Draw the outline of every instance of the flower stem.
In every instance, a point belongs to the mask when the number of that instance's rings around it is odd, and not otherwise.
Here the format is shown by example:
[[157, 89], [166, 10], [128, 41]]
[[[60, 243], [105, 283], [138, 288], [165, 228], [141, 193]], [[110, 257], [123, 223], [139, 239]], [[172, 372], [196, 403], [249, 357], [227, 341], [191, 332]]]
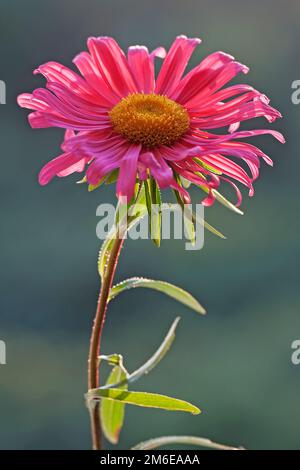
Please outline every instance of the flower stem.
[[[101, 288], [98, 301], [91, 337], [88, 364], [88, 390], [100, 387], [99, 376], [98, 358], [100, 354], [100, 346], [102, 334], [104, 326], [110, 289], [112, 285], [119, 256], [121, 250], [124, 242], [124, 238], [121, 234], [114, 241], [110, 253], [106, 268], [102, 280]], [[90, 406], [91, 431], [93, 447], [94, 450], [101, 450], [102, 446], [102, 433], [99, 409], [99, 403], [95, 403]]]

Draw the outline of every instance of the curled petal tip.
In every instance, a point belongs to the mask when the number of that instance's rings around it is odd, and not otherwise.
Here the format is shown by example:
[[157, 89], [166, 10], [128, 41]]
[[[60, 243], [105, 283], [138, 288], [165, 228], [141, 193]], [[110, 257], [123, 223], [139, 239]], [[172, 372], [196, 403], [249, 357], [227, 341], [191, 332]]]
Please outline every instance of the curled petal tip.
[[190, 42], [196, 45], [199, 45], [202, 41], [203, 40], [197, 37], [189, 37], [183, 34], [181, 35], [179, 35], [175, 38], [178, 40], [182, 39]]
[[218, 51], [215, 53], [224, 58], [228, 58], [230, 60], [234, 61], [235, 59], [236, 58], [232, 55], [228, 53], [222, 52], [224, 51]]
[[248, 73], [250, 69], [249, 67], [243, 64], [241, 64], [242, 66], [242, 71], [244, 74], [248, 74]]
[[163, 59], [165, 58], [167, 53], [165, 48], [160, 46], [161, 47], [158, 47], [154, 50], [151, 52], [150, 57], [151, 59], [155, 59], [153, 58], [156, 57]]
[[39, 174], [38, 177], [38, 181], [41, 186], [44, 186], [48, 184], [49, 180], [45, 177], [43, 169], [42, 169]]
[[285, 137], [281, 134], [279, 135], [281, 135], [281, 139], [278, 140], [283, 144], [287, 143], [286, 142], [286, 141]]
[[88, 48], [90, 44], [94, 43], [97, 39], [97, 38], [93, 36], [90, 36], [89, 38], [88, 36], [87, 43]]
[[202, 43], [202, 39], [197, 37], [193, 37], [195, 38], [189, 38], [191, 42], [192, 42], [196, 45], [198, 45]]
[[267, 104], [271, 103], [270, 102], [270, 100], [265, 94], [261, 94], [260, 97], [261, 101], [262, 101]]
[[238, 122], [231, 124], [229, 127], [229, 133], [231, 133], [231, 134], [239, 129], [240, 125], [240, 122]]
[[18, 105], [21, 107], [23, 107], [24, 96], [28, 96], [28, 94], [23, 94], [25, 93], [18, 95], [16, 100]]
[[130, 48], [131, 52], [140, 51], [144, 51], [148, 53], [149, 52], [147, 47], [144, 45], [133, 45], [135, 46], [130, 46]]

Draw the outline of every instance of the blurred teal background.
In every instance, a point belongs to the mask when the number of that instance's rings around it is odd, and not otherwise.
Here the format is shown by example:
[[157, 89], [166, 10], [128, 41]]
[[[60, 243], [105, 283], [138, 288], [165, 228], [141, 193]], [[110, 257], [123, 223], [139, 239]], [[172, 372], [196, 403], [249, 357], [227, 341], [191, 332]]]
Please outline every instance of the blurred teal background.
[[[86, 388], [86, 362], [89, 338], [99, 285], [96, 264], [99, 242], [96, 237], [96, 208], [99, 203], [115, 201], [112, 187], [89, 193], [83, 185], [75, 185], [76, 177], [58, 179], [45, 188], [38, 186], [37, 174], [43, 164], [58, 154], [63, 132], [53, 129], [31, 131], [26, 120], [27, 112], [16, 107], [16, 95], [43, 85], [43, 78], [31, 75], [36, 66], [49, 60], [60, 61], [69, 66], [73, 57], [84, 48], [89, 35], [112, 35], [125, 48], [131, 44], [169, 45], [175, 36], [182, 33], [203, 38], [203, 43], [193, 56], [193, 65], [214, 50], [224, 50], [251, 67], [248, 76], [239, 78], [266, 93], [285, 117], [273, 126], [285, 134], [288, 143], [283, 146], [266, 136], [254, 141], [275, 159], [274, 169], [262, 165], [261, 178], [257, 181], [255, 197], [250, 201], [245, 193], [243, 205], [245, 215], [240, 217], [217, 205], [206, 211], [207, 220], [226, 234], [227, 240], [220, 240], [207, 232], [204, 249], [198, 252], [185, 252], [183, 242], [165, 241], [159, 250], [146, 241], [128, 241], [121, 256], [117, 279], [138, 275], [168, 280], [189, 290], [206, 306], [209, 315], [202, 317], [158, 293], [142, 290], [127, 292], [111, 304], [104, 334], [103, 353], [123, 353], [129, 371], [141, 364], [156, 348], [176, 315], [182, 317], [174, 347], [158, 368], [136, 385], [136, 389], [164, 393], [188, 400], [202, 408], [203, 414], [196, 417], [183, 414], [129, 407], [118, 448], [125, 449], [141, 440], [164, 434], [193, 434], [252, 449], [300, 449], [300, 368], [291, 364], [291, 342], [300, 338], [299, 259], [299, 147], [300, 108], [291, 103], [291, 82], [300, 78], [299, 41], [300, 4], [292, 0], [239, 1], [203, 0], [128, 1], [120, 0], [54, 0], [50, 2], [1, 0], [0, 25], [0, 78], [7, 83], [7, 104], [0, 107], [1, 131], [1, 284], [0, 338], [7, 343], [7, 366], [0, 366], [0, 449], [85, 449], [90, 447], [89, 422], [83, 399]], [[266, 127], [264, 120], [254, 126]]]

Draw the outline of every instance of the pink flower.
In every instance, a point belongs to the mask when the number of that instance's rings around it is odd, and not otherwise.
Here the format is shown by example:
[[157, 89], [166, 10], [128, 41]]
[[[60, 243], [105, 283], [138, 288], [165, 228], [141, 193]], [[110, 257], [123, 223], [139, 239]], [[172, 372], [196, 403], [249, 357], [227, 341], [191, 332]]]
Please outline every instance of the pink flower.
[[[118, 168], [117, 197], [132, 199], [136, 178], [143, 180], [153, 176], [160, 188], [170, 187], [180, 191], [185, 201], [189, 201], [189, 194], [179, 183], [178, 175], [206, 190], [208, 194], [202, 204], [211, 205], [215, 199], [212, 189], [218, 188], [222, 180], [229, 182], [237, 192], [239, 205], [241, 201], [241, 194], [233, 179], [249, 188], [249, 196], [253, 195], [253, 181], [258, 177], [261, 158], [270, 166], [273, 161], [258, 148], [242, 140], [246, 138], [269, 133], [283, 144], [284, 138], [279, 132], [271, 130], [238, 131], [240, 122], [257, 117], [264, 117], [271, 123], [281, 116], [279, 112], [270, 106], [268, 98], [245, 83], [222, 88], [240, 72], [247, 73], [249, 68], [234, 60], [232, 56], [219, 51], [211, 54], [184, 76], [185, 69], [195, 48], [200, 44], [201, 40], [178, 36], [167, 53], [161, 46], [150, 53], [145, 46], [129, 47], [127, 57], [115, 40], [109, 37], [89, 38], [87, 44], [89, 52], [83, 52], [75, 57], [74, 62], [79, 71], [80, 75], [56, 62], [49, 62], [40, 66], [34, 73], [42, 73], [47, 81], [46, 89], [38, 88], [31, 94], [23, 94], [18, 97], [19, 106], [35, 110], [28, 116], [32, 128], [59, 127], [66, 129], [65, 137], [62, 147], [63, 153], [45, 165], [38, 176], [40, 184], [45, 185], [55, 176], [66, 176], [72, 173], [86, 171], [86, 180], [96, 186], [102, 178]], [[159, 74], [155, 80], [154, 61], [158, 57], [163, 59]], [[244, 161], [249, 169], [249, 175], [239, 163]], [[210, 131], [224, 127], [224, 132], [215, 134]]]

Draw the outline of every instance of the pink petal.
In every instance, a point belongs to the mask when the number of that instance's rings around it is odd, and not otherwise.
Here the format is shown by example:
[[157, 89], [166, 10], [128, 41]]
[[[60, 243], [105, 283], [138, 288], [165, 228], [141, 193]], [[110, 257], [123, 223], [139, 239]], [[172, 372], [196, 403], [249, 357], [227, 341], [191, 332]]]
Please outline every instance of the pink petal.
[[[207, 101], [213, 93], [209, 88], [217, 77], [221, 70], [225, 68], [228, 63], [232, 62], [232, 57], [222, 53], [223, 62], [219, 63], [218, 68], [212, 67], [211, 69], [209, 66], [205, 67], [205, 63], [208, 58], [207, 58], [199, 65], [190, 71], [181, 81], [176, 89], [173, 93], [172, 98], [176, 101], [189, 108], [202, 106], [202, 99]], [[218, 58], [220, 53], [215, 53]], [[219, 61], [215, 60], [217, 64]]]
[[58, 173], [57, 174], [58, 177], [64, 177], [69, 176], [69, 175], [74, 173], [75, 172], [82, 172], [85, 168], [85, 167], [88, 162], [86, 158], [83, 158], [76, 163], [63, 170]]
[[153, 92], [154, 88], [155, 81], [154, 72], [154, 63], [149, 54], [148, 49], [144, 46], [133, 46], [128, 49], [128, 63], [133, 76], [135, 80], [136, 85], [138, 92], [148, 94]]
[[152, 152], [146, 152], [140, 155], [139, 161], [143, 163], [147, 169], [149, 169], [151, 174], [158, 184], [161, 189], [168, 187], [174, 182], [174, 178], [173, 173], [171, 168], [156, 149], [155, 154]]
[[58, 83], [68, 90], [72, 93], [94, 104], [102, 105], [103, 101], [93, 88], [89, 86], [89, 84], [77, 74], [68, 68], [56, 62], [49, 62], [38, 67], [34, 72], [34, 74], [42, 73], [49, 83]]
[[155, 58], [159, 58], [163, 59], [165, 58], [167, 53], [164, 47], [159, 46], [150, 53], [150, 58], [153, 62], [154, 63]]
[[210, 166], [210, 162], [214, 167], [218, 169], [223, 173], [235, 179], [250, 188], [252, 187], [252, 180], [242, 167], [241, 167], [234, 162], [230, 160], [222, 155], [214, 154], [210, 154], [206, 156], [201, 157], [204, 162]]
[[[75, 155], [71, 153], [65, 153], [55, 158], [46, 164], [41, 170], [39, 174], [39, 182], [41, 185], [45, 185], [49, 183], [53, 178], [53, 177], [57, 175], [64, 176], [64, 172], [69, 175], [75, 171], [82, 171], [84, 166], [82, 160], [83, 160], [82, 155]], [[82, 163], [77, 168], [77, 164], [80, 162]], [[82, 169], [77, 169], [81, 167]]]
[[174, 99], [182, 104], [189, 102], [194, 99], [194, 104], [201, 103], [201, 99], [213, 94], [228, 82], [241, 71], [247, 74], [248, 68], [242, 64], [235, 62], [233, 57], [222, 52], [216, 52], [205, 58], [198, 66], [193, 69], [186, 75], [172, 95], [172, 99]]
[[88, 169], [86, 174], [87, 180], [90, 184], [96, 185], [102, 177], [109, 173], [113, 170], [120, 167], [122, 160], [128, 149], [128, 145], [124, 145], [117, 149], [111, 148], [106, 151], [104, 151], [97, 157], [93, 160]]
[[224, 105], [224, 108], [220, 107], [218, 110], [214, 110], [211, 116], [206, 116], [202, 118], [201, 117], [193, 119], [193, 125], [203, 129], [210, 129], [228, 126], [236, 122], [239, 122], [259, 117], [265, 117], [270, 122], [274, 121], [282, 115], [279, 112], [264, 102], [262, 98], [236, 106], [232, 105], [231, 107]]
[[129, 202], [134, 194], [134, 188], [136, 180], [137, 170], [137, 164], [139, 156], [141, 149], [141, 145], [130, 145], [130, 146], [125, 154], [122, 158], [120, 167], [120, 171], [117, 183], [117, 195], [120, 201], [125, 202]]
[[184, 106], [188, 109], [190, 114], [197, 116], [204, 109], [212, 107], [214, 105], [221, 105], [223, 101], [228, 99], [233, 96], [252, 91], [256, 91], [256, 95], [261, 94], [252, 87], [248, 85], [242, 84], [238, 85], [234, 85], [220, 90], [212, 94], [207, 94], [207, 96], [202, 96], [200, 100], [197, 97], [185, 103]]
[[238, 130], [240, 126], [240, 122], [235, 122], [237, 123], [234, 123], [230, 125], [228, 130], [230, 134], [231, 133], [232, 133]]
[[234, 189], [236, 193], [237, 197], [237, 201], [235, 205], [238, 207], [241, 205], [242, 200], [242, 196], [241, 192], [235, 183], [233, 183], [230, 179], [223, 177], [221, 177], [222, 180], [228, 182]]
[[[143, 164], [144, 168], [149, 169], [152, 176], [154, 178], [161, 189], [167, 188], [169, 187], [175, 189], [180, 192], [182, 196], [185, 203], [190, 203], [191, 200], [188, 192], [177, 183], [174, 177], [172, 169], [166, 162], [160, 153], [161, 152], [157, 149], [153, 152], [146, 152], [140, 155], [139, 161]], [[145, 180], [148, 175], [144, 169], [143, 175]]]
[[158, 76], [156, 84], [155, 93], [160, 94], [167, 95], [171, 97], [173, 92], [177, 86], [184, 72], [190, 58], [194, 50], [201, 42], [201, 40], [197, 38], [188, 38], [185, 36], [178, 36], [172, 45], [164, 61]]
[[113, 92], [110, 86], [108, 86], [102, 76], [98, 66], [97, 66], [88, 52], [82, 52], [76, 56], [73, 60], [73, 62], [76, 66], [86, 81], [101, 97], [103, 106], [110, 107], [115, 104], [119, 101], [119, 97], [115, 94]]
[[121, 98], [128, 95], [128, 94], [138, 92], [130, 70], [124, 53], [113, 38], [105, 37], [101, 37], [95, 38], [93, 37], [88, 39], [88, 47], [94, 62], [98, 66], [102, 76], [107, 86], [111, 88], [114, 93]]

